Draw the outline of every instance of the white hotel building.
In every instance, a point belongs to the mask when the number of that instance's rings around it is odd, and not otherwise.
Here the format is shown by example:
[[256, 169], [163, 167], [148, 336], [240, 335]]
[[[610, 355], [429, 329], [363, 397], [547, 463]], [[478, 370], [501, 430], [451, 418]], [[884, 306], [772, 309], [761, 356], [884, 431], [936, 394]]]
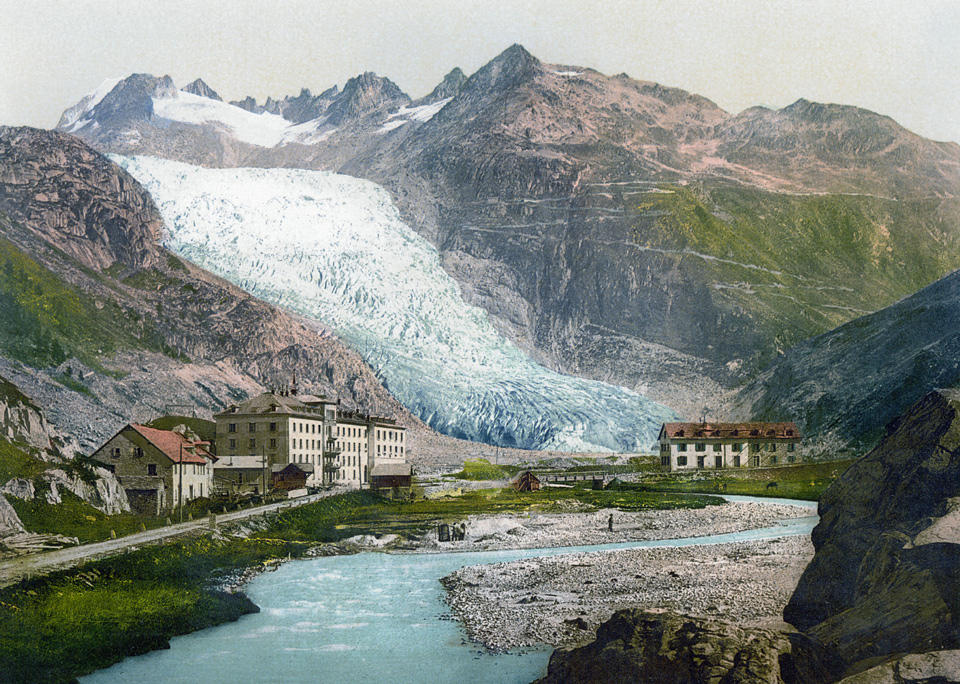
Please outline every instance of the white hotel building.
[[406, 455], [405, 428], [391, 419], [342, 410], [336, 401], [321, 397], [297, 394], [292, 392], [267, 392], [215, 415], [217, 452], [220, 456], [215, 471], [215, 486], [237, 490], [254, 490], [273, 466], [295, 463], [308, 473], [307, 484], [311, 486], [329, 485], [368, 486], [374, 465], [385, 463], [404, 463]]

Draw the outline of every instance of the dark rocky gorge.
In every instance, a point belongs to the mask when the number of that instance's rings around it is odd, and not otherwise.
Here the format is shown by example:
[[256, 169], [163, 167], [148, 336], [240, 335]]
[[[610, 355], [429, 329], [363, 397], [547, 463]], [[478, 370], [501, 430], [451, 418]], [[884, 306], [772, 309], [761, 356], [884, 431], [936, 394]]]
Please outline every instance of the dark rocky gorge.
[[887, 435], [876, 448], [855, 464], [822, 497], [819, 507], [821, 520], [812, 535], [817, 554], [804, 573], [783, 615], [797, 630], [746, 629], [727, 622], [634, 610], [620, 611], [598, 629], [596, 641], [578, 648], [556, 651], [551, 658], [548, 675], [537, 684], [645, 682], [659, 684], [767, 682], [774, 684], [861, 684], [944, 683], [960, 681], [960, 453], [960, 390], [943, 390], [930, 393], [889, 426]]

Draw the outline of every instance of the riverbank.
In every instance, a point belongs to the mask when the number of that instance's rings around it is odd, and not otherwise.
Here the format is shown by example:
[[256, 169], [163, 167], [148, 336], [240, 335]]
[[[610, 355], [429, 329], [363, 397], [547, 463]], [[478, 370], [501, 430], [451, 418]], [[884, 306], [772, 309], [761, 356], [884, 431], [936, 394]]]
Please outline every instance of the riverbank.
[[[465, 535], [462, 541], [440, 542], [435, 529], [416, 541], [418, 552], [479, 551], [578, 546], [711, 536], [769, 527], [782, 520], [815, 515], [815, 508], [773, 503], [733, 502], [697, 509], [626, 511], [611, 509], [596, 510], [574, 500], [563, 502], [567, 512], [548, 513], [530, 512], [520, 514], [472, 515], [465, 518]], [[610, 531], [610, 515], [614, 518]]]
[[447, 600], [454, 615], [464, 626], [470, 638], [497, 652], [542, 643], [557, 647], [577, 645], [593, 639], [597, 626], [622, 607], [673, 611], [688, 615], [720, 618], [742, 625], [771, 626], [782, 624], [782, 611], [815, 550], [808, 536], [793, 536], [779, 539], [696, 546], [589, 552], [464, 568], [441, 580], [447, 591]]

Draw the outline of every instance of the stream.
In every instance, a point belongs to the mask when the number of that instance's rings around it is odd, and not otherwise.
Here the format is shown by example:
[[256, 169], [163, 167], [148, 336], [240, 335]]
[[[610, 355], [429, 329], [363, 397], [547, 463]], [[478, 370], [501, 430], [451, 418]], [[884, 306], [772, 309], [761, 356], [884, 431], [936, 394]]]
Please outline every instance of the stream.
[[460, 624], [451, 618], [439, 579], [466, 565], [495, 563], [576, 552], [643, 547], [673, 547], [775, 538], [809, 533], [817, 521], [814, 503], [775, 499], [728, 496], [730, 500], [793, 504], [813, 507], [810, 517], [791, 519], [772, 527], [722, 535], [589, 546], [485, 552], [429, 554], [391, 554], [374, 552], [285, 563], [277, 571], [264, 573], [246, 585], [244, 591], [262, 610], [237, 621], [172, 639], [170, 649], [133, 657], [80, 679], [81, 684], [159, 683], [250, 684], [310, 684], [324, 682], [343, 684], [386, 682], [393, 684], [526, 684], [544, 675], [552, 648], [525, 649], [505, 654], [494, 654], [467, 640]]

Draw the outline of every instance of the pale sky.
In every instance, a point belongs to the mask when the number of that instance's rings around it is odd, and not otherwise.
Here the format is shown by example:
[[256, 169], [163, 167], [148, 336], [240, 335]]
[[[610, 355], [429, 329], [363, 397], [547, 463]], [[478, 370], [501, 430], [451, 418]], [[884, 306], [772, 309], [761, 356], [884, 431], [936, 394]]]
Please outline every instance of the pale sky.
[[449, 0], [0, 0], [0, 124], [54, 128], [62, 111], [106, 80], [139, 72], [171, 76], [179, 88], [200, 76], [226, 100], [295, 94], [304, 86], [316, 93], [367, 70], [388, 77], [414, 98], [427, 94], [455, 65], [470, 74], [515, 42], [545, 62], [590, 67], [607, 74], [621, 73], [702, 94], [733, 114], [757, 104], [780, 108], [799, 99], [855, 105], [890, 116], [906, 127], [931, 139], [960, 141], [960, 0]]

